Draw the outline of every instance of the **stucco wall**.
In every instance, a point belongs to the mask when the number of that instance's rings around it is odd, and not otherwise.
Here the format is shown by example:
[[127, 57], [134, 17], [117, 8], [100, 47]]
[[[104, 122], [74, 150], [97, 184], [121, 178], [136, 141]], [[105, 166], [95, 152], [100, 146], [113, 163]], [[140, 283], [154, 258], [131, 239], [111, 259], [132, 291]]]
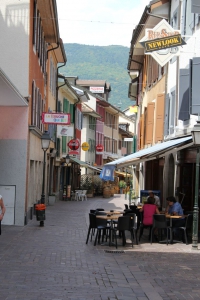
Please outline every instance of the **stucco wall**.
[[28, 87], [29, 72], [28, 74], [29, 63], [29, 1], [25, 0], [21, 3], [17, 0], [1, 0], [0, 11], [0, 32], [1, 48], [0, 65], [2, 69], [7, 75], [23, 96], [25, 97], [29, 96]]

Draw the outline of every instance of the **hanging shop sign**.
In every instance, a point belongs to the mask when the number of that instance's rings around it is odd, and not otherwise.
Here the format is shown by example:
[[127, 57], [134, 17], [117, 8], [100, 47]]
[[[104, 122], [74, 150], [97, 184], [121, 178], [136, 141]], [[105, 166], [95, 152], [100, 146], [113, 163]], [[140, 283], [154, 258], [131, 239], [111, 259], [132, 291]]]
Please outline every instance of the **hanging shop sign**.
[[104, 151], [103, 145], [99, 144], [96, 146], [96, 154], [104, 155], [103, 154], [103, 149]]
[[65, 114], [61, 113], [44, 113], [43, 111], [42, 116], [42, 123], [45, 124], [56, 124], [69, 125], [70, 123], [70, 115], [69, 113]]
[[86, 142], [82, 143], [82, 147], [81, 145], [83, 151], [88, 151], [90, 147], [88, 143]]
[[180, 55], [180, 46], [182, 46], [186, 44], [186, 43], [182, 38], [180, 32], [180, 30], [174, 30], [167, 21], [163, 19], [163, 20], [156, 25], [153, 29], [146, 29], [145, 32], [145, 36], [139, 41], [141, 45], [145, 48], [145, 54], [150, 54], [158, 63], [161, 67], [165, 65], [169, 60], [176, 56]]
[[57, 125], [57, 136], [68, 136], [73, 137], [74, 135], [74, 126], [61, 125]]
[[93, 93], [104, 93], [104, 87], [90, 87], [89, 90]]
[[80, 147], [80, 143], [78, 139], [73, 139], [69, 141], [67, 145], [68, 145], [68, 147], [72, 150], [76, 150]]

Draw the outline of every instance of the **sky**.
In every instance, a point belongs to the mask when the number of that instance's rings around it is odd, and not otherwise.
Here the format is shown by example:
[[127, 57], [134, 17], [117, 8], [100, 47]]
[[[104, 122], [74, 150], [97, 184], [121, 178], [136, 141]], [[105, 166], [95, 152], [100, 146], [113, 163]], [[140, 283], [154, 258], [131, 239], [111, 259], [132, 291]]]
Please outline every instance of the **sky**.
[[133, 29], [138, 24], [144, 10], [145, 6], [149, 4], [150, 0], [72, 0], [57, 0], [57, 6], [59, 26], [60, 36], [64, 43], [74, 43], [99, 46], [120, 45], [130, 47]]

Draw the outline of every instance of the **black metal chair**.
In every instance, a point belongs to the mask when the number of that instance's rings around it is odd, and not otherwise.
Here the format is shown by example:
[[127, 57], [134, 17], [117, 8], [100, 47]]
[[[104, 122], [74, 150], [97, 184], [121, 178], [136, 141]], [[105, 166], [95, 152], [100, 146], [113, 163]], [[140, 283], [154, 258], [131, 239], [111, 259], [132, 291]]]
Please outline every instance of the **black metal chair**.
[[97, 208], [96, 211], [104, 211], [104, 209], [102, 208]]
[[[98, 239], [98, 243], [100, 243], [101, 235], [102, 232], [102, 244], [104, 240], [104, 238], [105, 234], [106, 236], [106, 242], [107, 240], [108, 235], [110, 240], [110, 225], [108, 225], [106, 218], [105, 220], [100, 218], [96, 218], [96, 230], [97, 228], [95, 239], [94, 246], [96, 246], [97, 239]], [[98, 215], [103, 215], [103, 213], [102, 213]], [[104, 215], [106, 215], [105, 213]]]
[[138, 232], [137, 227], [136, 218], [136, 214], [134, 213], [129, 213], [125, 216], [129, 216], [130, 218], [130, 226], [129, 231], [131, 232], [132, 246], [133, 248], [133, 243], [134, 237], [137, 245], [138, 245], [137, 230]]
[[125, 210], [129, 209], [128, 205], [126, 204], [124, 204], [125, 208]]
[[[126, 242], [126, 238], [125, 233], [126, 229], [128, 232], [130, 229], [130, 217], [128, 216], [122, 216], [118, 218], [118, 223], [116, 227], [111, 228], [112, 233], [113, 231], [113, 235], [115, 242], [116, 250], [118, 246], [117, 241], [117, 231], [120, 231], [122, 234], [122, 245], [125, 246]], [[133, 246], [133, 243], [132, 244]]]
[[184, 231], [184, 236], [185, 242], [188, 246], [188, 243], [187, 230], [192, 228], [193, 220], [193, 214], [188, 214], [186, 218], [185, 225], [186, 226], [178, 227], [178, 228]]
[[91, 213], [89, 213], [89, 226], [87, 236], [86, 243], [87, 245], [88, 241], [91, 229], [92, 229], [91, 236], [91, 242], [92, 240], [92, 235], [94, 234], [96, 227], [97, 229], [96, 220], [96, 215]]
[[165, 231], [167, 236], [166, 242], [168, 246], [169, 241], [168, 236], [168, 232], [170, 232], [170, 238], [172, 233], [171, 231], [171, 227], [167, 225], [167, 220], [165, 215], [161, 214], [154, 214], [153, 217], [153, 224], [151, 232], [151, 245], [153, 240], [153, 235], [156, 228], [158, 229], [158, 232], [161, 232], [161, 240], [162, 238], [162, 231]]

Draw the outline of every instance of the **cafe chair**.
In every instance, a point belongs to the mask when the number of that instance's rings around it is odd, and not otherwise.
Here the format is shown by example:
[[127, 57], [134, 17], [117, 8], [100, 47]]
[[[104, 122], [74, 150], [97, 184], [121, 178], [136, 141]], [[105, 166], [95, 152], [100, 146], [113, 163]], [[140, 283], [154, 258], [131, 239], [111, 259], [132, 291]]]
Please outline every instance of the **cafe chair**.
[[162, 237], [162, 231], [165, 231], [167, 236], [166, 242], [168, 246], [169, 241], [168, 234], [170, 231], [170, 238], [172, 233], [171, 231], [171, 227], [167, 225], [167, 220], [165, 215], [161, 214], [160, 215], [158, 214], [154, 214], [153, 217], [153, 224], [151, 232], [151, 245], [153, 240], [153, 235], [156, 228], [161, 232], [161, 239]]
[[102, 244], [104, 241], [104, 237], [106, 234], [106, 242], [107, 240], [108, 235], [110, 240], [110, 227], [107, 223], [107, 222], [106, 218], [104, 221], [104, 219], [96, 218], [96, 234], [95, 239], [94, 246], [96, 246], [97, 240], [98, 238], [98, 242], [100, 245], [101, 233], [102, 235]]
[[125, 210], [129, 209], [128, 205], [126, 204], [124, 204], [125, 208]]
[[180, 227], [176, 227], [184, 231], [184, 239], [187, 246], [188, 244], [188, 242], [187, 231], [192, 228], [193, 220], [193, 216], [192, 214], [188, 214], [186, 217], [185, 226]]
[[136, 214], [134, 213], [129, 213], [125, 216], [129, 216], [130, 218], [130, 222], [129, 226], [130, 224], [129, 230], [131, 234], [132, 243], [132, 247], [133, 247], [133, 243], [134, 237], [137, 245], [138, 245], [137, 230], [137, 225]]
[[[97, 228], [96, 221], [96, 215], [92, 213], [89, 213], [89, 226], [87, 236], [86, 243], [87, 245], [90, 233], [91, 232], [91, 242], [92, 240], [92, 236]], [[92, 232], [90, 231], [92, 230]]]
[[[117, 226], [110, 229], [113, 233], [113, 235], [115, 242], [116, 250], [118, 246], [117, 241], [117, 231], [121, 232], [122, 234], [122, 245], [125, 246], [126, 242], [126, 240], [125, 231], [129, 231], [130, 229], [130, 217], [128, 216], [122, 216], [118, 218], [118, 222]], [[132, 245], [133, 247], [133, 242]]]

